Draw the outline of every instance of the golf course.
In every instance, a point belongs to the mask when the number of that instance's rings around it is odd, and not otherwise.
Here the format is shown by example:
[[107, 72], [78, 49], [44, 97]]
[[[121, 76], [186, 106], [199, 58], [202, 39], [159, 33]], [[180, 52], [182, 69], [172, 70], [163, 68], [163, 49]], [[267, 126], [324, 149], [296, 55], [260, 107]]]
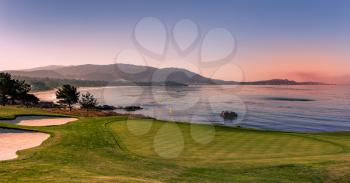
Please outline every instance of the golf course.
[[[350, 133], [295, 133], [268, 131], [238, 128], [170, 122], [124, 116], [95, 116], [85, 117], [81, 114], [72, 112], [71, 117], [78, 118], [78, 121], [56, 126], [22, 126], [8, 123], [4, 120], [0, 122], [0, 128], [27, 130], [33, 132], [47, 133], [51, 136], [39, 146], [29, 149], [18, 151], [18, 159], [0, 161], [0, 182], [143, 182], [348, 182], [350, 178]], [[8, 107], [0, 107], [0, 119], [14, 119], [18, 116], [25, 115], [60, 115], [51, 111], [24, 107], [12, 106]]]

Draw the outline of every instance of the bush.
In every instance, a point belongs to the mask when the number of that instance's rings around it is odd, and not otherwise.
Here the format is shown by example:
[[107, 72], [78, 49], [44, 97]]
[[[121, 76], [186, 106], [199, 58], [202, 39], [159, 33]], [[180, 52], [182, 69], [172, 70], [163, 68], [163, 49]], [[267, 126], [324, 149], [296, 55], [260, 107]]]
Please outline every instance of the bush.
[[91, 93], [87, 92], [86, 94], [82, 94], [82, 96], [79, 102], [79, 104], [82, 106], [80, 107], [87, 110], [96, 108], [97, 104], [98, 106], [97, 100]]

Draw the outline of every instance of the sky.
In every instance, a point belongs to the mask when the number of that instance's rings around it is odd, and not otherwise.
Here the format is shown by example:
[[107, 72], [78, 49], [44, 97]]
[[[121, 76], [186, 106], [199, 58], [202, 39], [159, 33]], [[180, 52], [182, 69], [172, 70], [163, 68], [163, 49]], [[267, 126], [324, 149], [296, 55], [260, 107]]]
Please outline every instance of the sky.
[[[24, 69], [49, 65], [111, 64], [116, 63], [140, 64], [157, 67], [178, 67], [185, 68], [209, 77], [228, 80], [243, 80], [247, 81], [277, 78], [286, 78], [301, 81], [321, 81], [343, 83], [350, 83], [350, 52], [350, 1], [344, 0], [229, 0], [208, 1], [182, 0], [171, 1], [155, 0], [143, 1], [139, 0], [0, 0], [0, 56], [1, 70]], [[190, 43], [191, 38], [196, 38], [191, 49], [179, 51], [178, 39]], [[191, 24], [185, 23], [175, 39], [175, 25], [185, 19], [194, 23], [198, 29], [191, 28]], [[200, 64], [204, 60], [221, 55], [228, 55], [223, 63], [212, 58], [213, 64], [206, 65]], [[147, 49], [147, 45], [160, 50], [159, 57], [152, 55]], [[228, 31], [232, 35], [233, 41], [229, 37], [225, 36]], [[229, 47], [234, 45], [231, 55]]]

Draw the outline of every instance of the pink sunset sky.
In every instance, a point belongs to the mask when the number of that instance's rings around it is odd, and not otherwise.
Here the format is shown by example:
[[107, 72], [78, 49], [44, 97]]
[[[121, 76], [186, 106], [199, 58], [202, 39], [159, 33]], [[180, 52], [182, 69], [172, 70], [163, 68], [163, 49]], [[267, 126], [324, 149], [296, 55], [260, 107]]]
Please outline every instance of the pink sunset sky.
[[[237, 42], [237, 54], [225, 64], [214, 68], [212, 72], [207, 72], [195, 64], [198, 49], [194, 49], [193, 54], [183, 57], [177, 54], [171, 45], [168, 49], [169, 53], [162, 64], [142, 63], [128, 59], [121, 63], [140, 64], [158, 67], [179, 67], [188, 69], [216, 79], [247, 81], [277, 78], [286, 78], [301, 81], [318, 81], [334, 83], [350, 83], [349, 37], [348, 14], [341, 7], [349, 4], [315, 4], [314, 9], [310, 9], [308, 4], [303, 4], [301, 1], [294, 5], [295, 9], [277, 4], [269, 14], [263, 11], [258, 2], [254, 5], [241, 2], [240, 6], [228, 3], [225, 8], [218, 5], [202, 4], [202, 8], [218, 12], [209, 17], [196, 8], [190, 13], [179, 14], [176, 10], [185, 7], [182, 2], [172, 6], [156, 1], [149, 4], [156, 4], [158, 8], [144, 6], [135, 2], [133, 6], [121, 3], [117, 5], [111, 1], [96, 5], [65, 1], [40, 1], [36, 1], [30, 4], [25, 1], [9, 1], [5, 0], [0, 2], [0, 52], [1, 70], [16, 70], [51, 65], [111, 64], [116, 63], [115, 58], [118, 53], [126, 49], [137, 50], [132, 39], [132, 35], [135, 24], [145, 16], [149, 16], [160, 17], [166, 28], [171, 29], [176, 22], [184, 18], [190, 19], [198, 25], [203, 37], [205, 33], [216, 27], [222, 27], [233, 33]], [[131, 13], [130, 9], [138, 10], [136, 13]], [[239, 18], [245, 14], [246, 18]], [[226, 9], [227, 13], [220, 12]], [[304, 5], [305, 8], [297, 9]]]

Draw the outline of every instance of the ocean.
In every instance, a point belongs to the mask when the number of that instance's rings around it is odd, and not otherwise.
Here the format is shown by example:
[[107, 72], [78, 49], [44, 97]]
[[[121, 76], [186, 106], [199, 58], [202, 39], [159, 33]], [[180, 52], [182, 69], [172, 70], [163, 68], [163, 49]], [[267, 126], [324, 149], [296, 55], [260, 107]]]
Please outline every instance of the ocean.
[[[207, 85], [203, 86], [190, 86], [186, 87], [180, 86], [125, 86], [82, 89], [82, 92], [88, 91], [94, 94], [98, 99], [100, 104], [105, 104], [118, 106], [141, 105], [144, 109], [132, 113], [141, 114], [163, 120], [213, 124], [229, 126], [238, 126], [251, 128], [284, 131], [307, 132], [319, 132], [350, 131], [350, 86], [336, 85], [308, 85], [286, 86], [246, 86], [224, 85]], [[238, 119], [234, 120], [225, 120], [219, 115], [223, 111], [232, 111], [238, 113]], [[116, 112], [123, 112], [125, 111], [119, 110]]]

